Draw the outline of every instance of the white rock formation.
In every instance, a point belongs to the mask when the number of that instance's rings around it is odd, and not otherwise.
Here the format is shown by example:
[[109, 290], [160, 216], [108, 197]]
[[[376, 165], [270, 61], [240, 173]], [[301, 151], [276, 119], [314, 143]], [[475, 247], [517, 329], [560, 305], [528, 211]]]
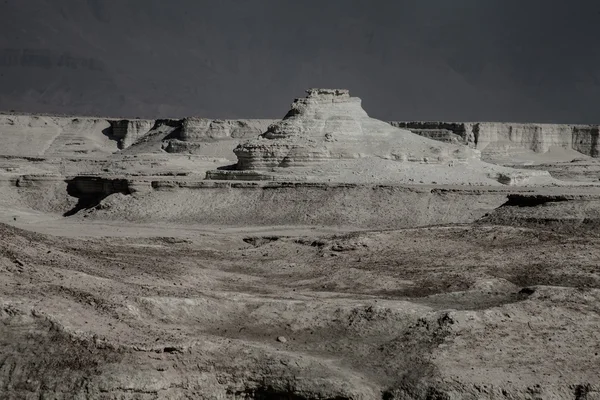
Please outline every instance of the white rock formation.
[[242, 143], [233, 150], [239, 161], [233, 168], [207, 172], [207, 179], [262, 180], [360, 183], [394, 183], [504, 185], [548, 184], [555, 182], [546, 171], [523, 171], [485, 163], [480, 160], [480, 151], [466, 146], [433, 140], [369, 117], [362, 108], [360, 98], [350, 97], [348, 90], [332, 89], [310, 89], [306, 98], [296, 99], [285, 117], [268, 128], [266, 132], [254, 139]]
[[496, 123], [478, 123], [471, 125], [474, 133], [473, 137], [477, 138], [476, 148], [491, 154], [495, 153], [511, 151], [512, 148], [523, 148], [538, 153], [546, 153], [551, 147], [572, 148], [572, 136], [571, 138], [572, 127], [567, 125], [543, 124], [518, 124]]
[[240, 140], [252, 138], [257, 136], [266, 130], [274, 121], [269, 119], [258, 119], [224, 120], [192, 117], [183, 119], [181, 126], [181, 130], [177, 136], [169, 140], [164, 149], [169, 152], [174, 153], [184, 153], [204, 155], [212, 155], [222, 157], [230, 158], [231, 152], [231, 148], [239, 144]]
[[[142, 143], [145, 151], [162, 152], [161, 148], [173, 153], [208, 154], [215, 150], [220, 157], [231, 153], [227, 146], [235, 147], [241, 140], [253, 138], [268, 130], [275, 120], [265, 119], [218, 120], [203, 118], [170, 119], [158, 120], [14, 114], [0, 114], [0, 153], [5, 155], [20, 154], [53, 156], [86, 155], [92, 156], [112, 153]], [[564, 157], [577, 156], [574, 151], [593, 157], [600, 157], [599, 125], [537, 124], [533, 123], [451, 122], [404, 122], [394, 121], [389, 124], [425, 137], [448, 143], [465, 144], [480, 151], [484, 159], [495, 160], [510, 159], [513, 155], [537, 153], [541, 155], [557, 149], [569, 150]], [[329, 111], [337, 113], [341, 119], [337, 122], [346, 132], [356, 136], [355, 127], [348, 126], [347, 116], [343, 117], [342, 108], [346, 108], [346, 113], [355, 108], [354, 118], [364, 112], [360, 107], [360, 100], [348, 96], [346, 91], [338, 90], [335, 102], [329, 102]], [[276, 124], [272, 133], [286, 129], [293, 132], [293, 114], [284, 123]], [[301, 102], [306, 102], [314, 108], [316, 95], [324, 97], [323, 93], [312, 95], [295, 105], [301, 108]], [[327, 126], [323, 125], [320, 130], [330, 130], [334, 119], [328, 119]], [[349, 154], [359, 156], [364, 152], [349, 149]], [[324, 114], [314, 119], [323, 121]], [[371, 145], [375, 145], [376, 140], [370, 139]], [[384, 157], [386, 152], [376, 151]], [[387, 127], [376, 130], [382, 133]]]
[[600, 130], [598, 126], [582, 125], [573, 126], [572, 133], [572, 148], [581, 153], [594, 157], [600, 157], [600, 151], [599, 136]]
[[117, 143], [112, 137], [110, 124], [106, 119], [91, 117], [66, 117], [39, 115], [0, 114], [0, 155], [55, 156], [70, 156], [81, 155], [92, 156], [96, 155], [101, 156], [117, 151]]
[[544, 124], [532, 123], [461, 122], [407, 122], [393, 121], [389, 123], [394, 126], [410, 130], [416, 133], [439, 130], [447, 130], [461, 137], [464, 143], [481, 151], [483, 156], [493, 158], [498, 155], [504, 154], [509, 156], [513, 153], [522, 150], [530, 151], [536, 153], [546, 153], [552, 148], [560, 148], [570, 150], [575, 150], [585, 155], [596, 157], [600, 157], [600, 147], [598, 142], [599, 125]]
[[[266, 130], [275, 120], [263, 119], [231, 120], [217, 120], [202, 118], [170, 119], [123, 119], [92, 117], [80, 117], [45, 115], [0, 114], [0, 155], [61, 156], [100, 156], [128, 149], [128, 154], [137, 152], [158, 153], [164, 150], [173, 153], [182, 153], [209, 155], [213, 152], [221, 156], [224, 151], [231, 156], [231, 148], [238, 144], [240, 140], [255, 137]], [[217, 146], [223, 146], [223, 151]]]
[[216, 140], [231, 139], [246, 139], [255, 137], [264, 132], [276, 120], [262, 119], [226, 120], [190, 117], [183, 120], [180, 139], [184, 141], [191, 141], [212, 139]]
[[112, 128], [112, 135], [119, 140], [119, 148], [124, 149], [131, 146], [150, 131], [155, 124], [154, 120], [137, 119], [112, 120], [110, 121]]
[[348, 90], [332, 89], [310, 89], [306, 98], [296, 99], [284, 119], [270, 126], [267, 131], [255, 139], [241, 144], [233, 150], [238, 158], [237, 170], [251, 170], [281, 167], [296, 167], [328, 160], [353, 159], [372, 157], [394, 160], [434, 163], [447, 162], [451, 160], [466, 160], [479, 158], [479, 152], [466, 147], [446, 144], [416, 135], [407, 130], [398, 129], [385, 122], [370, 118], [362, 108], [360, 99], [349, 95]]

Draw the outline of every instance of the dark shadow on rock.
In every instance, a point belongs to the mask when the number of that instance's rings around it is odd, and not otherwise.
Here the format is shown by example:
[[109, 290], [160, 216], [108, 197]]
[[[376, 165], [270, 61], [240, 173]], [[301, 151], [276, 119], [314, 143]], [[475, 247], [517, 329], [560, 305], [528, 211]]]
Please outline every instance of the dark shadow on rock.
[[78, 201], [74, 208], [64, 213], [63, 216], [68, 217], [76, 214], [83, 209], [90, 209], [96, 207], [107, 197], [115, 193], [130, 194], [129, 183], [126, 179], [110, 179], [90, 176], [88, 177], [76, 177], [67, 181], [67, 194], [78, 199]]
[[568, 195], [546, 195], [514, 194], [509, 194], [507, 197], [507, 202], [499, 207], [535, 207], [542, 206], [548, 203], [566, 202], [570, 200]]
[[121, 143], [121, 139], [115, 136], [114, 133], [113, 127], [112, 125], [102, 130], [102, 134], [108, 138], [112, 141], [116, 142], [118, 147], [120, 148]]
[[181, 139], [182, 129], [181, 127], [176, 127], [173, 131], [166, 135], [163, 139], [164, 140]]
[[234, 164], [230, 165], [222, 166], [215, 168], [218, 170], [237, 170], [237, 164]]

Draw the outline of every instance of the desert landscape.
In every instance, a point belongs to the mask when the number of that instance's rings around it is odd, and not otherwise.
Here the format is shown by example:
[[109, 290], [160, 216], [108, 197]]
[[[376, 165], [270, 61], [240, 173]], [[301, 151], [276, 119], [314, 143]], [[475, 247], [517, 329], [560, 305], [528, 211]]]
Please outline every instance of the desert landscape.
[[10, 399], [453, 399], [600, 399], [600, 156], [597, 125], [518, 124], [475, 122], [385, 122], [370, 118], [358, 99], [344, 89], [309, 89], [281, 120], [215, 120], [200, 118], [146, 120], [5, 113], [0, 118], [0, 397]]

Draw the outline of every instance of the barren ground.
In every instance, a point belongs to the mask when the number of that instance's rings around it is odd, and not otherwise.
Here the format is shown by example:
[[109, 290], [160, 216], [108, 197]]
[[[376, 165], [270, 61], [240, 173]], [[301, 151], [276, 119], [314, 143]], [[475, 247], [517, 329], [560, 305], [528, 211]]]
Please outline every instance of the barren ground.
[[[584, 398], [577, 393], [593, 393], [600, 363], [600, 280], [598, 235], [594, 232], [563, 233], [540, 227], [516, 227], [482, 223], [391, 230], [330, 233], [314, 228], [206, 228], [190, 226], [186, 229], [76, 222], [61, 224], [22, 219], [25, 230], [1, 225], [2, 334], [0, 338], [0, 388], [8, 397], [19, 398], [42, 392], [58, 398], [214, 398], [219, 397], [290, 398], [522, 398]], [[35, 233], [30, 230], [51, 231], [52, 235]]]
[[[600, 399], [600, 196], [595, 185], [600, 165], [594, 158], [554, 161], [546, 159], [525, 167], [546, 170], [555, 178], [580, 182], [581, 187], [446, 187], [429, 182], [393, 186], [273, 185], [206, 187], [199, 184], [208, 169], [229, 164], [230, 160], [144, 154], [98, 158], [72, 157], [0, 158], [0, 399], [231, 399]], [[504, 160], [503, 165], [523, 165], [523, 160]]]

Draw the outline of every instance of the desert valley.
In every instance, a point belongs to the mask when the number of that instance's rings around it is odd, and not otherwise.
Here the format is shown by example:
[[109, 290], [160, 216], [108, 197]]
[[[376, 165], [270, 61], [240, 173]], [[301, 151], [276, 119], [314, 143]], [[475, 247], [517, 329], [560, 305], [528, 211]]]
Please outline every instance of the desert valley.
[[359, 99], [343, 89], [309, 89], [280, 120], [215, 120], [197, 117], [153, 120], [7, 113], [0, 115], [0, 398], [39, 399], [385, 399], [600, 399], [600, 126], [521, 123], [379, 121], [368, 116]]

